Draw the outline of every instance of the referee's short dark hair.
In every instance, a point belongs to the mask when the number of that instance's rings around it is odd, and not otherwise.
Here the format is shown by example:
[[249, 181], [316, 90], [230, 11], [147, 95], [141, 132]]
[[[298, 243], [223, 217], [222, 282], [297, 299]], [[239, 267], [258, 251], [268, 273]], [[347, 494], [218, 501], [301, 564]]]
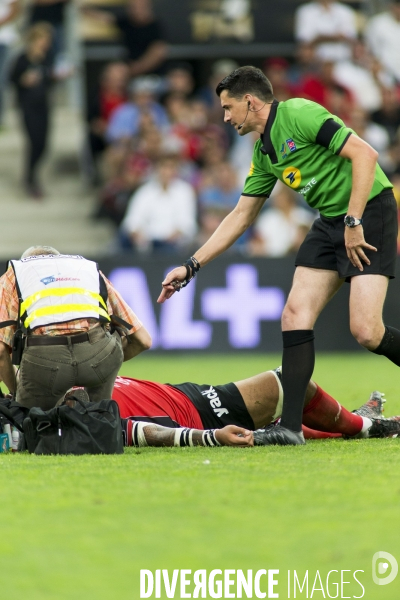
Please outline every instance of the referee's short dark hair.
[[272, 86], [269, 80], [261, 70], [253, 66], [244, 66], [236, 69], [222, 80], [217, 86], [216, 92], [219, 97], [225, 89], [230, 96], [240, 100], [246, 94], [251, 94], [266, 102], [270, 102], [274, 99]]

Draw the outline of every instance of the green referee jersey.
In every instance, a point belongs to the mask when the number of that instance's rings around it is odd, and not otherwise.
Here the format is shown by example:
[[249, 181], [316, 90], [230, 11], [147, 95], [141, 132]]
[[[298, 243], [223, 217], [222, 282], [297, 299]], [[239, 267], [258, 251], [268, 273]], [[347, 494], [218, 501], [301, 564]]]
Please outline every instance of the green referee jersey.
[[[309, 206], [320, 211], [323, 216], [334, 217], [347, 212], [352, 186], [352, 165], [350, 160], [340, 157], [339, 154], [351, 134], [356, 134], [339, 119], [317, 103], [299, 98], [282, 102], [274, 101], [263, 133], [255, 144], [252, 163], [242, 194], [248, 196], [268, 197], [278, 179], [297, 192], [303, 195]], [[368, 200], [372, 199], [382, 191], [393, 187], [378, 164], [372, 189]]]

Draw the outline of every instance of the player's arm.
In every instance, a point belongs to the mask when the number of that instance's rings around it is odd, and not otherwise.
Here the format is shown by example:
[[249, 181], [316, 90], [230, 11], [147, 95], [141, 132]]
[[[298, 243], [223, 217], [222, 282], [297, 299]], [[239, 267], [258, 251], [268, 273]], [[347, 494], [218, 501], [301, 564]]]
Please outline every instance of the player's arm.
[[144, 422], [136, 421], [132, 423], [132, 432], [128, 437], [129, 445], [140, 447], [148, 446], [165, 447], [204, 446], [208, 447], [223, 446], [230, 446], [249, 447], [254, 445], [253, 432], [233, 425], [229, 425], [221, 429], [209, 430], [199, 430], [187, 428], [172, 429], [155, 424], [151, 424]]
[[[193, 256], [199, 263], [201, 267], [203, 267], [226, 250], [233, 245], [236, 240], [247, 230], [257, 217], [266, 199], [266, 196], [258, 197], [246, 196], [242, 195], [236, 207], [228, 214], [209, 239]], [[162, 284], [163, 288], [157, 302], [162, 303], [171, 297], [176, 290], [172, 283], [174, 281], [184, 281], [186, 277], [186, 267], [178, 267], [167, 274]]]
[[[347, 214], [357, 218], [361, 219], [373, 185], [375, 176], [378, 154], [372, 147], [360, 138], [353, 134], [349, 136], [339, 155], [344, 158], [352, 161], [352, 190]], [[345, 242], [347, 255], [352, 264], [357, 267], [361, 271], [363, 271], [362, 260], [367, 264], [371, 263], [365, 253], [365, 249], [376, 251], [377, 249], [366, 242], [364, 238], [364, 234], [362, 224], [352, 228], [345, 227]]]

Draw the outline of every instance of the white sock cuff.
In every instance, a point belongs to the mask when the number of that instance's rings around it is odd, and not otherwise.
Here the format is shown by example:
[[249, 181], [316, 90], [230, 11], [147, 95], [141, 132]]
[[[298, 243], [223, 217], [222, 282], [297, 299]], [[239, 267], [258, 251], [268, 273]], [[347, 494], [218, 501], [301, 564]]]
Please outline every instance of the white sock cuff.
[[133, 425], [132, 434], [132, 445], [138, 447], [144, 447], [148, 446], [148, 444], [144, 432], [144, 427], [145, 427], [151, 424], [149, 423], [139, 421], [135, 421]]
[[368, 432], [372, 425], [372, 420], [366, 417], [362, 417], [363, 421], [363, 426], [360, 432], [360, 437], [368, 437]]

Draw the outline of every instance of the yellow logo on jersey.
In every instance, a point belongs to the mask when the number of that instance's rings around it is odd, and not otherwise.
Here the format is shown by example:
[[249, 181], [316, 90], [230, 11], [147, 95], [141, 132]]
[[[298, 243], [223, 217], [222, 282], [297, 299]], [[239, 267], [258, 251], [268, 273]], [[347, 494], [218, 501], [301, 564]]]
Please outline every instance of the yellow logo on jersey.
[[255, 163], [251, 162], [250, 170], [249, 171], [248, 176], [252, 176], [254, 172], [254, 164]]
[[301, 174], [300, 170], [295, 167], [291, 166], [284, 170], [282, 177], [284, 183], [290, 187], [293, 188], [297, 188], [300, 186], [301, 182]]

